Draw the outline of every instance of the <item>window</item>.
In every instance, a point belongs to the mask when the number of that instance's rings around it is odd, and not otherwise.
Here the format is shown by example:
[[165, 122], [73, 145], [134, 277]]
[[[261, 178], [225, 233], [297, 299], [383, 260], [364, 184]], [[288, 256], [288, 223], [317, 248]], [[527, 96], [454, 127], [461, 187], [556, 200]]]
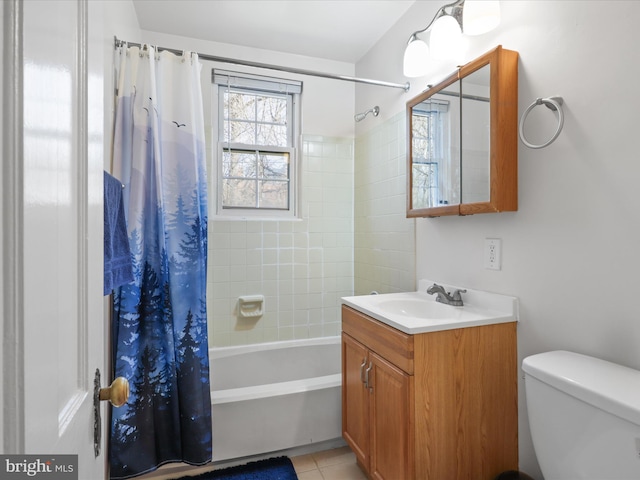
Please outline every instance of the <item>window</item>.
[[213, 73], [213, 80], [218, 89], [218, 198], [217, 214], [223, 216], [260, 217], [294, 217], [296, 212], [296, 140], [299, 136], [299, 99], [301, 91], [301, 82], [226, 71], [215, 69]]

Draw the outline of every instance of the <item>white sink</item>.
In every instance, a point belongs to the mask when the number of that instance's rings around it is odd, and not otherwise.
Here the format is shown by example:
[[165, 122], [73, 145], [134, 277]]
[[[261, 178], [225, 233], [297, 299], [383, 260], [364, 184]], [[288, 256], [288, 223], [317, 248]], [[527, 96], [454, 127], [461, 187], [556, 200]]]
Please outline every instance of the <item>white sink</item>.
[[465, 310], [464, 307], [455, 307], [436, 302], [425, 294], [418, 292], [409, 292], [407, 293], [374, 295], [368, 300], [371, 305], [379, 309], [382, 313], [390, 315], [398, 315], [435, 320], [448, 320], [452, 318], [459, 318], [463, 316], [474, 315], [469, 310]]
[[452, 315], [451, 308], [444, 305], [433, 302], [427, 302], [421, 299], [408, 298], [405, 300], [397, 298], [396, 299], [384, 298], [376, 304], [384, 312], [412, 317], [430, 318], [436, 320], [449, 318]]
[[[343, 297], [342, 303], [393, 327], [410, 334], [466, 327], [509, 322], [518, 320], [518, 311], [517, 298], [467, 288], [467, 293], [463, 294], [464, 306], [457, 307], [435, 302], [436, 296], [427, 294], [426, 289], [435, 282], [423, 280], [420, 282], [420, 291], [384, 294]], [[443, 285], [447, 291], [452, 291], [465, 288], [447, 285]]]

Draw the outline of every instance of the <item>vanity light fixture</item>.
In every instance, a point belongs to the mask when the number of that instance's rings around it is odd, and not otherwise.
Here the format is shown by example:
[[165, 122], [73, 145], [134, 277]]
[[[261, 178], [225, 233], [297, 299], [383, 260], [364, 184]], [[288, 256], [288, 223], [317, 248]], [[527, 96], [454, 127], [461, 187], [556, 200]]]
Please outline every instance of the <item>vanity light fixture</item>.
[[464, 2], [463, 17], [464, 35], [480, 35], [488, 32], [494, 29], [499, 25], [501, 17], [500, 12], [500, 4], [498, 0], [489, 1], [479, 0], [467, 0]]
[[[461, 40], [462, 34], [469, 35], [479, 35], [494, 29], [500, 23], [500, 8], [499, 1], [469, 0], [458, 0], [439, 8], [434, 17], [426, 27], [411, 34], [404, 53], [403, 72], [406, 77], [417, 77], [425, 75], [428, 69], [429, 50], [433, 59], [446, 59], [457, 55], [462, 45]], [[423, 33], [430, 29], [430, 49], [424, 41], [418, 38], [418, 34]]]
[[446, 60], [449, 58], [457, 58], [461, 47], [462, 34], [461, 25], [457, 19], [450, 15], [443, 15], [434, 22], [430, 32], [430, 42], [431, 58], [438, 60]]

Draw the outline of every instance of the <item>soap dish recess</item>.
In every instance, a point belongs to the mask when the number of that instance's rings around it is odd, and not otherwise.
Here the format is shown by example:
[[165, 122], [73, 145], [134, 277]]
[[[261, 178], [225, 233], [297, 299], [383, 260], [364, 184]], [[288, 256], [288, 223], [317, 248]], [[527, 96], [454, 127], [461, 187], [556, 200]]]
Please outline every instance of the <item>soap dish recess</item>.
[[248, 295], [246, 296], [240, 296], [238, 302], [238, 311], [240, 316], [244, 318], [253, 318], [263, 316], [264, 296], [262, 295]]

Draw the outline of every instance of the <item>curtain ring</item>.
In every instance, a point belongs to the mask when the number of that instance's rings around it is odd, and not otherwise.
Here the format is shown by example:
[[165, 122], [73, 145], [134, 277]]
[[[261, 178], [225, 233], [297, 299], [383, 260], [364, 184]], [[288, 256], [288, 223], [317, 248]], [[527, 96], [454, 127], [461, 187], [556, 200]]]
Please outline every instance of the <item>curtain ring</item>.
[[[553, 97], [545, 98], [538, 97], [524, 112], [520, 120], [519, 127], [519, 135], [522, 142], [528, 147], [534, 149], [538, 149], [546, 147], [556, 140], [563, 127], [564, 121], [564, 115], [562, 107], [563, 103], [563, 97], [554, 96]], [[533, 108], [543, 104], [551, 110], [558, 112], [558, 125], [556, 130], [552, 137], [545, 143], [536, 145], [527, 141], [524, 135], [524, 124], [527, 117]]]

